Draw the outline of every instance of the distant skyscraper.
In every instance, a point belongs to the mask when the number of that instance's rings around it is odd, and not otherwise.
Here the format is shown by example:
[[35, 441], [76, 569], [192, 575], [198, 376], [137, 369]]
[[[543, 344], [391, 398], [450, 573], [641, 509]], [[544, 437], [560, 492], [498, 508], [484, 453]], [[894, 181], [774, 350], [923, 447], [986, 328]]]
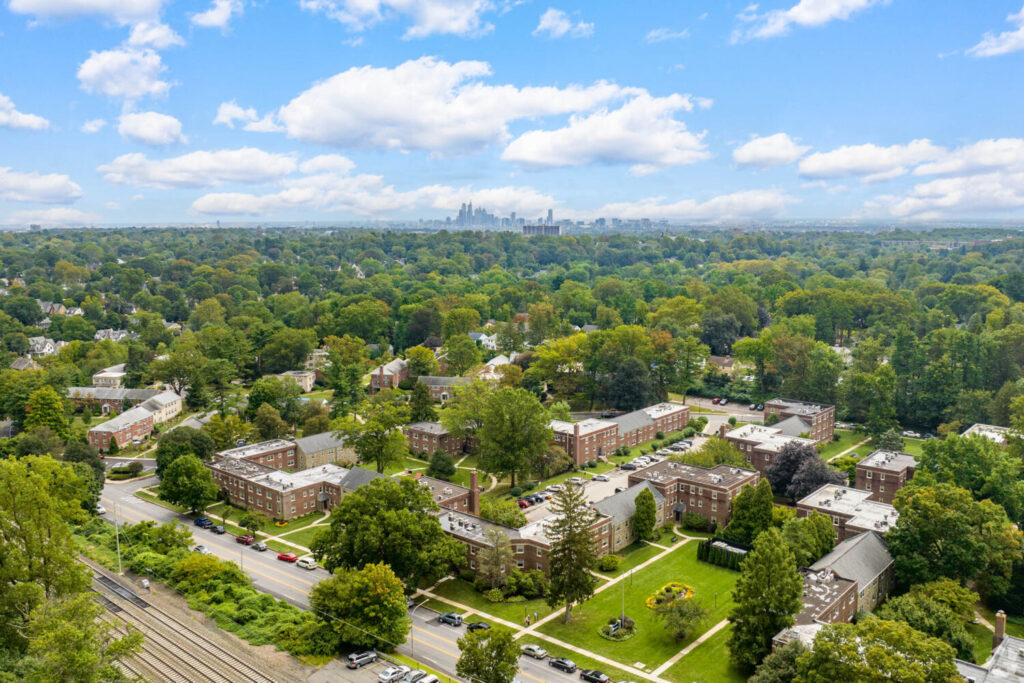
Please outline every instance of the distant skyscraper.
[[552, 225], [553, 223], [553, 209], [548, 208], [546, 224], [548, 225]]

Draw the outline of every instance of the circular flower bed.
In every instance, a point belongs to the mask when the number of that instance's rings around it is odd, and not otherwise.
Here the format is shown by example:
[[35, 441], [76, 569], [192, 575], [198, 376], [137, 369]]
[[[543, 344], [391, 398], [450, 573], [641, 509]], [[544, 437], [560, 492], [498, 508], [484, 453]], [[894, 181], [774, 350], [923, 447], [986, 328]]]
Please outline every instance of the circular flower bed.
[[[627, 640], [633, 637], [638, 631], [634, 620], [627, 617], [623, 620], [613, 619], [607, 624], [598, 629], [598, 635], [604, 639], [619, 642]], [[613, 624], [618, 624], [620, 628], [614, 629]]]
[[685, 600], [693, 597], [695, 591], [691, 586], [678, 582], [670, 582], [664, 586], [655, 593], [647, 598], [645, 603], [648, 608], [654, 610], [664, 604], [678, 600]]

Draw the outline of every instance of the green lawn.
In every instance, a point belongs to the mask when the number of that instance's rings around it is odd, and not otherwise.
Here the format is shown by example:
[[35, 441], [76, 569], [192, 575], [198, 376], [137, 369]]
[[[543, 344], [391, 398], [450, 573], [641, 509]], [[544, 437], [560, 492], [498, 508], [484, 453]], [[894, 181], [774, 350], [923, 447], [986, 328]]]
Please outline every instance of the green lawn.
[[410, 457], [406, 457], [397, 463], [386, 468], [384, 473], [390, 476], [410, 469], [417, 470], [423, 470], [430, 464], [425, 460], [421, 460]]
[[[1020, 615], [1010, 615], [1007, 621], [1006, 634], [1020, 638], [1024, 638], [1024, 618]], [[986, 606], [981, 603], [976, 603], [978, 610], [990, 624], [995, 624], [995, 613]]]
[[835, 430], [835, 434], [839, 436], [839, 440], [831, 442], [825, 445], [820, 452], [820, 456], [824, 459], [827, 460], [852, 447], [866, 438], [866, 436], [850, 430]]
[[156, 495], [144, 490], [137, 490], [134, 495], [142, 499], [180, 513], [184, 513], [189, 512], [187, 508], [160, 500], [157, 495]]
[[966, 627], [974, 642], [975, 662], [983, 664], [989, 657], [992, 650], [993, 632], [980, 623], [978, 624], [968, 624]]
[[919, 439], [907, 438], [903, 437], [904, 445], [903, 452], [913, 455], [921, 455], [923, 452], [923, 445], [925, 441], [924, 439]]
[[[567, 626], [559, 620], [549, 622], [539, 629], [545, 633], [627, 664], [642, 662], [651, 671], [664, 662], [710, 627], [724, 618], [732, 607], [731, 592], [739, 574], [725, 569], [699, 562], [696, 558], [697, 542], [689, 542], [657, 562], [604, 591], [574, 610], [573, 620]], [[711, 612], [707, 624], [685, 641], [677, 641], [669, 636], [662, 623], [645, 604], [645, 599], [670, 581], [679, 581], [694, 587], [695, 597]], [[624, 588], [626, 614], [635, 619], [640, 633], [630, 640], [620, 643], [604, 640], [597, 630], [620, 611]]]
[[729, 654], [727, 646], [731, 627], [726, 627], [701, 644], [662, 674], [663, 678], [680, 683], [742, 683], [747, 677], [729, 664]]
[[615, 577], [624, 573], [664, 551], [662, 549], [645, 543], [633, 543], [617, 553], [622, 559], [619, 567], [616, 571], [610, 572], [602, 572], [598, 569], [598, 573], [611, 577]]
[[293, 532], [290, 532], [282, 536], [281, 540], [286, 541], [309, 548], [315, 535], [322, 529], [327, 527], [323, 526], [308, 526]]
[[[598, 661], [561, 647], [546, 640], [535, 636], [528, 635], [520, 638], [516, 641], [521, 645], [530, 644], [536, 644], [541, 646], [549, 653], [549, 657], [564, 657], [570, 659], [581, 669], [595, 669], [605, 674], [616, 681], [629, 681], [633, 679], [632, 675]], [[600, 654], [608, 656], [605, 652], [599, 650]]]
[[532, 615], [535, 611], [541, 618], [550, 613], [551, 609], [544, 600], [532, 600], [524, 602], [502, 603], [493, 603], [485, 599], [480, 593], [476, 592], [471, 584], [461, 579], [451, 579], [441, 583], [431, 591], [437, 595], [465, 605], [482, 614], [487, 614], [504, 619], [513, 623], [523, 623], [526, 614]]

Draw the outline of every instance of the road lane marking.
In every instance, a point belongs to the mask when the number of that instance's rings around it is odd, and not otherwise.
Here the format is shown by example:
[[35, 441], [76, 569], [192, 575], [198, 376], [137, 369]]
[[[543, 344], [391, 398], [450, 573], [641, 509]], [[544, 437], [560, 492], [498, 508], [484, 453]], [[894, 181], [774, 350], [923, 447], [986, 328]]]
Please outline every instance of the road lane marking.
[[457, 645], [457, 641], [449, 639], [437, 634], [435, 631], [431, 630], [423, 629], [416, 626], [413, 626], [414, 629], [419, 631], [430, 635], [435, 638], [452, 644]]
[[429, 642], [414, 637], [411, 639], [416, 642], [426, 646], [443, 653], [452, 658], [458, 659], [460, 655], [448, 651]]

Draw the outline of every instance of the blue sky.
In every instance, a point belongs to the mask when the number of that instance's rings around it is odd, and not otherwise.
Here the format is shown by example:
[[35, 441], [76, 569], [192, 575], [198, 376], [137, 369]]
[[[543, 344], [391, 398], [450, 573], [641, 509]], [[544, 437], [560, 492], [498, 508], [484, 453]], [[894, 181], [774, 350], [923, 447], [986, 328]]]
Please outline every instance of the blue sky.
[[444, 218], [469, 199], [502, 215], [541, 216], [550, 206], [561, 218], [642, 217], [688, 222], [868, 218], [895, 221], [1024, 218], [1024, 7], [1021, 0], [767, 0], [759, 5], [702, 0], [567, 3], [502, 0], [0, 0], [0, 224], [114, 224]]

